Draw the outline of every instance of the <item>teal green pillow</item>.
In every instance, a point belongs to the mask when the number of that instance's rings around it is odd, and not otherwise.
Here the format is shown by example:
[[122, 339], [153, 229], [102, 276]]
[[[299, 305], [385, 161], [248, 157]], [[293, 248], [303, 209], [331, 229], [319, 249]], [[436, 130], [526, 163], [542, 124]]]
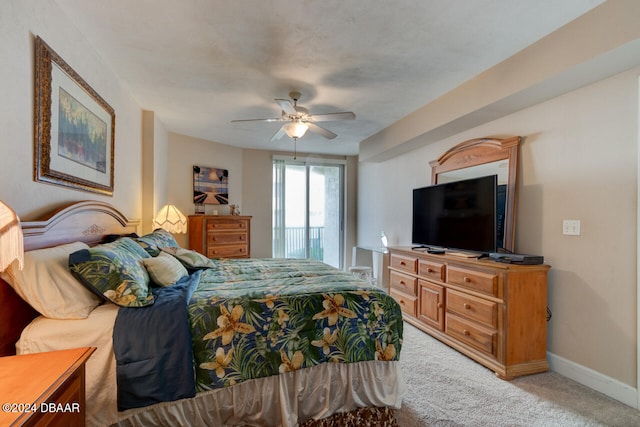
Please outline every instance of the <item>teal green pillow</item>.
[[155, 257], [159, 255], [161, 247], [179, 247], [179, 246], [172, 234], [163, 229], [159, 228], [144, 236], [135, 238], [135, 241], [150, 255]]
[[149, 284], [150, 278], [143, 264], [143, 259], [151, 257], [144, 249], [130, 238], [126, 237], [113, 242], [74, 252], [69, 256], [69, 268], [73, 275], [90, 290], [102, 298], [123, 307], [139, 307], [153, 304], [154, 300]]

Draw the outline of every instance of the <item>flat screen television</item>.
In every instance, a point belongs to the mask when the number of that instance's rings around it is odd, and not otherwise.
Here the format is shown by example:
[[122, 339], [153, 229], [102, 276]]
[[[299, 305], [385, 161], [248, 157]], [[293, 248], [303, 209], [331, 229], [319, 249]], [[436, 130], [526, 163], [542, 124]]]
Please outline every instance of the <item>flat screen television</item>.
[[438, 250], [446, 249], [484, 253], [496, 252], [497, 246], [497, 175], [482, 177], [446, 183], [421, 188], [413, 189], [413, 208], [412, 241], [413, 245], [429, 249]]

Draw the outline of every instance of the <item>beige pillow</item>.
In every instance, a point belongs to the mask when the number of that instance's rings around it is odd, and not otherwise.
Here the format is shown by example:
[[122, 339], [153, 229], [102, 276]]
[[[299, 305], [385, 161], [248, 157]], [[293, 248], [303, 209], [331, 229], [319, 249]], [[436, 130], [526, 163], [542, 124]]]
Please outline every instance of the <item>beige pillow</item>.
[[143, 259], [143, 263], [147, 270], [153, 282], [158, 285], [163, 287], [171, 285], [175, 283], [180, 279], [188, 275], [188, 272], [184, 266], [174, 257], [164, 252], [160, 252], [158, 256], [150, 258]]
[[89, 248], [86, 244], [79, 242], [49, 248], [25, 252], [23, 271], [19, 270], [16, 261], [2, 274], [2, 278], [10, 284], [16, 292], [36, 310], [46, 317], [54, 319], [82, 319], [87, 318], [91, 311], [102, 302], [98, 297], [83, 286], [71, 273], [68, 266], [69, 255], [77, 250]]

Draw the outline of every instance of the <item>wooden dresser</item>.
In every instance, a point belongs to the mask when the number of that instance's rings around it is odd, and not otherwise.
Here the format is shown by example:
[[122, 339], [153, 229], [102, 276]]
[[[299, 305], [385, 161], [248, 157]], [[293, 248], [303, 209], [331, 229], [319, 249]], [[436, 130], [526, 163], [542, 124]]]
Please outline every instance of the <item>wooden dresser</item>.
[[550, 267], [544, 264], [527, 266], [500, 263], [485, 259], [466, 258], [454, 255], [434, 255], [409, 248], [390, 248], [390, 293], [401, 305], [404, 319], [408, 322], [492, 370], [502, 379], [511, 379], [518, 376], [548, 371], [548, 364], [546, 358], [547, 273]]
[[44, 425], [49, 426], [84, 426], [86, 413], [85, 392], [85, 363], [96, 348], [79, 348], [74, 349], [4, 357], [0, 358], [0, 396], [3, 406], [0, 416], [0, 425], [5, 426], [23, 425], [28, 426]]
[[189, 218], [188, 233], [189, 231], [189, 248], [198, 252], [210, 258], [250, 258], [250, 226], [251, 216], [215, 215], [191, 215]]

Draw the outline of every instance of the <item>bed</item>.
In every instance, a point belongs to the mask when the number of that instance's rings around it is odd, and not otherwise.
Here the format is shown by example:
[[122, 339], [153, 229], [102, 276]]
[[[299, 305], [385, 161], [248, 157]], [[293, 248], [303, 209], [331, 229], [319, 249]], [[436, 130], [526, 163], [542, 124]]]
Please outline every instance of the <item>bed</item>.
[[[0, 350], [3, 355], [28, 353], [89, 346], [98, 348], [87, 364], [87, 424], [92, 425], [258, 425], [263, 426], [396, 425], [393, 410], [400, 408], [404, 386], [398, 361], [402, 342], [402, 317], [398, 304], [384, 292], [348, 274], [314, 261], [266, 259], [210, 260], [177, 245], [159, 231], [138, 237], [139, 222], [130, 220], [108, 203], [87, 200], [58, 209], [38, 221], [24, 222], [25, 270], [20, 273], [4, 273], [0, 282]], [[151, 284], [162, 283], [166, 286], [150, 286], [146, 292], [132, 287], [103, 291], [98, 257], [116, 248], [140, 255]], [[175, 264], [177, 259], [186, 272], [168, 274], [156, 265]], [[70, 273], [76, 282], [68, 286]]]

